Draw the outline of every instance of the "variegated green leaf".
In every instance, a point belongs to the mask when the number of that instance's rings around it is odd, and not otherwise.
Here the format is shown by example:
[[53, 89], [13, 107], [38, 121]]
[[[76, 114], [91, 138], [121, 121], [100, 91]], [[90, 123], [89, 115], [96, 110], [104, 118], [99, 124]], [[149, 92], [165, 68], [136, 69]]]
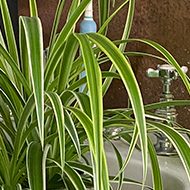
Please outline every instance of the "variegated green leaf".
[[161, 175], [159, 167], [159, 165], [155, 149], [152, 143], [148, 137], [148, 148], [149, 154], [151, 165], [152, 170], [153, 182], [153, 189], [156, 190], [160, 190], [164, 189], [162, 187], [162, 182]]
[[77, 190], [84, 190], [86, 189], [84, 184], [82, 180], [80, 175], [67, 164], [65, 166], [65, 172], [72, 184]]
[[44, 73], [44, 79], [45, 81], [44, 84], [46, 90], [48, 86], [50, 79], [58, 64], [62, 56], [62, 52], [64, 44], [66, 40], [72, 32], [72, 29], [73, 27], [79, 19], [88, 4], [91, 0], [83, 0], [74, 12], [65, 25], [58, 36], [56, 41], [53, 46], [51, 52], [49, 52], [49, 56]]
[[64, 169], [65, 161], [65, 129], [64, 114], [61, 100], [59, 96], [56, 93], [52, 92], [46, 92], [47, 95], [51, 102], [54, 112], [56, 120], [58, 133], [59, 135], [59, 140], [60, 152], [60, 156], [62, 169]]
[[142, 42], [151, 46], [159, 52], [168, 60], [169, 64], [171, 64], [176, 69], [183, 81], [189, 93], [190, 93], [190, 86], [188, 78], [187, 79], [186, 75], [181, 69], [179, 65], [172, 55], [163, 47], [159, 44], [150, 40], [140, 39], [131, 39], [126, 41], [132, 42], [133, 41], [137, 41]]
[[79, 156], [80, 158], [81, 156], [81, 151], [79, 139], [77, 131], [74, 123], [72, 119], [70, 114], [66, 111], [65, 112], [65, 125], [68, 132], [75, 146], [77, 152]]
[[30, 16], [33, 17], [38, 17], [38, 13], [37, 8], [36, 0], [29, 0], [30, 10]]
[[68, 39], [66, 43], [65, 47], [63, 51], [64, 51], [63, 57], [61, 63], [61, 69], [58, 78], [58, 88], [57, 93], [60, 94], [64, 89], [65, 91], [66, 85], [67, 85], [72, 66], [72, 63], [76, 55], [76, 53], [78, 48], [78, 44], [76, 39], [72, 34]]
[[144, 178], [144, 182], [145, 182], [147, 170], [147, 142], [146, 125], [144, 111], [142, 99], [141, 95], [136, 79], [132, 70], [127, 60], [113, 43], [103, 36], [99, 34], [92, 33], [87, 35], [89, 36], [91, 41], [96, 44], [99, 48], [101, 48], [104, 53], [108, 56], [116, 68], [120, 75], [124, 83], [130, 98], [134, 112], [139, 133], [140, 141], [141, 139], [142, 152], [144, 171], [144, 175], [143, 173]]
[[75, 34], [76, 37], [79, 41], [85, 67], [87, 82], [89, 93], [90, 102], [92, 114], [93, 129], [94, 137], [95, 152], [94, 157], [95, 164], [94, 169], [94, 178], [95, 178], [94, 182], [96, 183], [95, 187], [101, 189], [105, 184], [104, 189], [109, 189], [108, 176], [109, 175], [105, 173], [105, 179], [107, 175], [107, 180], [103, 181], [103, 177], [102, 172], [104, 167], [104, 171], [107, 171], [105, 162], [103, 166], [102, 161], [104, 156], [103, 141], [102, 135], [103, 129], [103, 112], [102, 91], [102, 81], [100, 69], [93, 52], [89, 41], [85, 34]]
[[28, 95], [32, 94], [31, 93], [31, 91], [27, 82], [23, 75], [20, 71], [18, 67], [17, 67], [15, 62], [10, 55], [2, 45], [0, 43], [0, 50], [1, 54], [7, 62], [7, 64], [11, 67], [13, 72], [14, 72], [14, 74], [17, 78], [18, 81], [23, 85], [25, 90]]
[[123, 165], [122, 166], [121, 168], [120, 166], [120, 170], [116, 177], [117, 178], [124, 170], [129, 162], [132, 155], [133, 151], [135, 148], [137, 142], [138, 136], [138, 130], [136, 126], [135, 127], [134, 131], [133, 136], [130, 143], [131, 143], [128, 151], [128, 154]]
[[12, 185], [3, 185], [1, 189], [4, 190], [22, 190], [22, 188], [20, 184], [18, 184], [14, 186]]
[[157, 128], [159, 130], [163, 132], [169, 139], [175, 148], [183, 164], [188, 176], [190, 182], [190, 161], [189, 157], [190, 147], [190, 143], [178, 132], [168, 125], [162, 124], [163, 123], [153, 122], [149, 121], [148, 124], [152, 126]]
[[16, 42], [15, 38], [12, 24], [10, 15], [8, 7], [7, 2], [6, 0], [1, 0], [0, 3], [1, 10], [4, 26], [6, 35], [6, 39], [8, 44], [9, 51], [11, 56], [15, 62], [17, 66], [19, 66], [19, 62], [17, 48]]
[[30, 67], [30, 73], [32, 80], [32, 84], [33, 88], [37, 114], [38, 126], [40, 137], [41, 142], [43, 147], [44, 141], [44, 111], [44, 102], [43, 95], [44, 97], [43, 76], [43, 47], [42, 30], [41, 23], [39, 19], [40, 18], [32, 17], [33, 18], [25, 17], [20, 17], [20, 23], [22, 26], [24, 34], [23, 35], [25, 36], [26, 40], [28, 58], [28, 63]]
[[42, 148], [41, 144], [37, 142], [31, 142], [29, 146], [28, 147], [26, 160], [27, 168], [28, 178], [29, 182], [29, 186], [31, 190], [45, 190], [44, 187], [43, 174], [42, 159], [43, 155]]
[[95, 154], [94, 140], [93, 127], [92, 121], [89, 117], [89, 116], [84, 113], [84, 112], [77, 108], [71, 107], [67, 107], [64, 109], [66, 109], [72, 112], [77, 118], [83, 126], [87, 135], [90, 145], [90, 148], [93, 154]]
[[35, 105], [34, 98], [33, 94], [28, 100], [19, 119], [17, 127], [17, 132], [14, 143], [14, 153], [11, 160], [11, 166], [10, 168], [12, 177], [10, 178], [13, 179], [17, 172], [16, 169], [16, 165], [19, 155], [24, 143], [27, 140], [22, 138], [24, 134], [24, 130], [26, 127], [26, 123], [29, 116], [33, 110]]
[[[130, 32], [132, 24], [134, 12], [135, 4], [135, 0], [130, 0], [129, 3], [128, 13], [127, 15], [126, 22], [122, 36], [122, 40], [127, 39], [128, 39]], [[107, 91], [112, 81], [112, 78], [111, 78], [104, 80], [103, 89], [103, 93], [104, 95]], [[127, 43], [123, 43], [119, 45], [119, 48], [122, 53], [124, 52], [125, 48]], [[111, 65], [110, 69], [109, 70], [109, 71], [114, 72], [116, 71], [115, 65]], [[124, 5], [129, 1], [124, 1], [121, 5], [121, 7], [120, 5], [117, 11], [116, 9], [116, 12], [120, 10], [121, 9], [123, 5]], [[114, 12], [113, 15], [114, 17]]]
[[[104, 23], [104, 22], [108, 19], [110, 10], [110, 0], [98, 0], [99, 8], [99, 22], [100, 28]], [[107, 28], [103, 28], [105, 29], [100, 33], [106, 34], [107, 30]]]
[[59, 0], [56, 11], [54, 21], [52, 28], [50, 40], [49, 45], [49, 52], [51, 52], [52, 47], [55, 41], [57, 33], [57, 30], [59, 23], [62, 11], [65, 0]]

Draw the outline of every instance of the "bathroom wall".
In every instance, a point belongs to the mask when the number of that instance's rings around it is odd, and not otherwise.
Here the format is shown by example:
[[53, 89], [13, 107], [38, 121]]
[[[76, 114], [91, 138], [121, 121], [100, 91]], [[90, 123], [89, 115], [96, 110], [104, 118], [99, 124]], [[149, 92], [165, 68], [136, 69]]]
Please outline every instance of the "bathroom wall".
[[[155, 41], [165, 47], [176, 59], [181, 66], [185, 65], [185, 66], [189, 67], [190, 61], [190, 29], [189, 25], [190, 21], [190, 4], [189, 0], [180, 0], [176, 1], [170, 0], [136, 0], [135, 13], [130, 38], [146, 38]], [[156, 78], [146, 78], [146, 70], [153, 67], [155, 70], [157, 65], [163, 63], [158, 60], [146, 57], [130, 57], [129, 59], [140, 86], [145, 104], [151, 103], [159, 101], [159, 96], [162, 91], [162, 85], [160, 80]], [[41, 18], [44, 31], [44, 46], [47, 47], [53, 21], [53, 18], [58, 0], [37, 0], [39, 12]], [[127, 94], [121, 80], [114, 80], [104, 99], [104, 108], [112, 108], [127, 107]], [[108, 32], [108, 37], [113, 40], [120, 39], [125, 23], [127, 9], [126, 5], [113, 20], [110, 24]], [[171, 90], [175, 97], [175, 99], [189, 99], [189, 96], [180, 78], [172, 82]], [[177, 121], [184, 126], [190, 128], [189, 124], [190, 120], [190, 106], [184, 106], [177, 109], [178, 114]], [[128, 43], [126, 51], [139, 51], [153, 53], [159, 55], [155, 50], [141, 43]], [[29, 15], [28, 5], [28, 1], [18, 0], [19, 12], [20, 15]], [[71, 0], [66, 0], [64, 12], [61, 19], [61, 23], [59, 29], [59, 31], [64, 24], [66, 19], [66, 14]], [[98, 11], [97, 0], [94, 0], [94, 11], [95, 19], [98, 24], [98, 17], [97, 15]], [[102, 69], [105, 70], [109, 68], [109, 63], [102, 65]], [[116, 6], [122, 1], [118, 0], [116, 2]], [[78, 24], [77, 30], [78, 32], [79, 25]]]

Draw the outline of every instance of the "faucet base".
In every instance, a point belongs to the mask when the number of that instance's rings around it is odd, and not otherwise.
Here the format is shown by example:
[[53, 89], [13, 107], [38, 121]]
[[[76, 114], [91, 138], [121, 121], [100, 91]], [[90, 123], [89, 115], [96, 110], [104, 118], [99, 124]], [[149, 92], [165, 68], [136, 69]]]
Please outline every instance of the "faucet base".
[[109, 128], [104, 131], [104, 133], [107, 137], [116, 136], [114, 137], [111, 139], [115, 140], [120, 140], [120, 136], [117, 136], [122, 130], [122, 128], [120, 127], [116, 127], [118, 128], [115, 127], [113, 128]]
[[157, 139], [157, 143], [154, 145], [156, 153], [158, 154], [156, 155], [165, 156], [172, 156], [177, 154], [177, 152], [172, 144], [169, 140], [164, 134], [160, 132], [156, 132]]
[[157, 149], [155, 145], [156, 154], [159, 156], [173, 156], [177, 155], [177, 153], [175, 149], [173, 148], [170, 149], [172, 150], [167, 150]]

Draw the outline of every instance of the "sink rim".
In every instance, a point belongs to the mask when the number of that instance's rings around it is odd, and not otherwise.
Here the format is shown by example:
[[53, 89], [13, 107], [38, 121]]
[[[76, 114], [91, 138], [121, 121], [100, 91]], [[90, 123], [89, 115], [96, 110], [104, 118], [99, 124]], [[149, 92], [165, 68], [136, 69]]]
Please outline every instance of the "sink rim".
[[[178, 180], [175, 182], [178, 182], [179, 186], [183, 186], [183, 190], [188, 190], [190, 185], [186, 172], [179, 157], [177, 156], [157, 156], [161, 173], [162, 178], [163, 182], [163, 186], [165, 183], [165, 178], [167, 175], [170, 179], [173, 178], [173, 180]], [[126, 158], [129, 146], [127, 143], [121, 140], [113, 140], [114, 145], [118, 148], [123, 159], [125, 159]], [[138, 167], [142, 167], [142, 157], [141, 152], [136, 149], [135, 149], [129, 162], [129, 165], [135, 163], [136, 167], [138, 164]], [[116, 160], [116, 155], [113, 156], [113, 152], [115, 154], [113, 149], [109, 143], [105, 142], [105, 149], [107, 160], [109, 157], [113, 159], [114, 157]], [[146, 174], [152, 176], [151, 171], [151, 165], [149, 160], [148, 162], [148, 168], [149, 174]], [[109, 172], [114, 172], [109, 168], [111, 168], [109, 165], [109, 160], [108, 162], [108, 168]], [[116, 173], [112, 175], [116, 175], [118, 173]], [[117, 167], [117, 172], [118, 170], [118, 165]], [[146, 176], [149, 177], [150, 179], [150, 176]], [[167, 174], [171, 173], [170, 174], [170, 175]], [[177, 166], [178, 168], [175, 167]], [[146, 184], [149, 185], [151, 184]]]

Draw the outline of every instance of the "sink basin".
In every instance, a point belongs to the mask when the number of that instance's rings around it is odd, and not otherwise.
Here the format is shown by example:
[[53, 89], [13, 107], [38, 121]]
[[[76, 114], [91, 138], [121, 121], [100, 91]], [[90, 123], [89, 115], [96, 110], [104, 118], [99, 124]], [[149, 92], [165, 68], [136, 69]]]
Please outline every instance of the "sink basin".
[[[189, 190], [190, 188], [190, 183], [187, 176], [182, 164], [180, 160], [176, 155], [176, 157], [158, 156], [159, 165], [160, 167], [163, 185], [163, 189], [166, 190]], [[124, 176], [125, 178], [129, 178], [137, 181], [142, 182], [142, 177], [143, 169], [141, 156], [141, 152], [137, 150], [134, 150], [132, 157], [129, 162], [124, 172]], [[118, 168], [117, 159], [113, 149], [110, 144], [106, 143], [105, 144], [105, 148], [108, 165], [109, 174], [112, 175], [117, 175], [118, 171]], [[119, 150], [121, 155], [122, 155], [123, 161], [124, 161], [127, 155], [128, 149], [129, 146], [126, 143], [121, 141], [122, 140], [118, 140], [113, 142]], [[127, 183], [123, 184], [122, 190], [141, 190], [141, 186], [140, 186], [133, 184], [125, 184]], [[148, 170], [146, 182], [146, 185], [152, 187], [152, 182], [151, 167], [149, 162], [148, 166]], [[117, 189], [117, 184], [112, 184], [113, 190]], [[150, 188], [144, 188], [147, 190]]]

